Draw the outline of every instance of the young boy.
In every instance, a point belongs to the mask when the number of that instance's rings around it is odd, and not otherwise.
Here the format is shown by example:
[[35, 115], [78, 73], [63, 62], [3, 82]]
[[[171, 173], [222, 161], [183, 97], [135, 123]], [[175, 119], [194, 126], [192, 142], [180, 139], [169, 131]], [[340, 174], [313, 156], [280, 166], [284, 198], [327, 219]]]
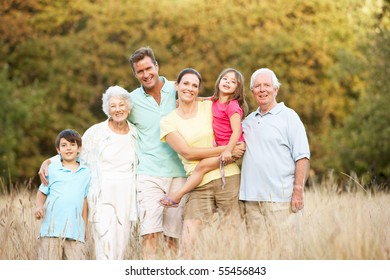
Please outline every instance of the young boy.
[[73, 260], [86, 259], [86, 250], [85, 245], [88, 214], [87, 195], [91, 178], [89, 169], [78, 161], [77, 157], [81, 149], [81, 136], [75, 130], [67, 129], [59, 133], [55, 141], [56, 148], [61, 157], [61, 162], [56, 163], [54, 162], [49, 166], [48, 187], [41, 184], [37, 193], [36, 202], [35, 216], [37, 220], [43, 219], [40, 229], [40, 242], [38, 250], [38, 259], [43, 260], [62, 260], [71, 259]]

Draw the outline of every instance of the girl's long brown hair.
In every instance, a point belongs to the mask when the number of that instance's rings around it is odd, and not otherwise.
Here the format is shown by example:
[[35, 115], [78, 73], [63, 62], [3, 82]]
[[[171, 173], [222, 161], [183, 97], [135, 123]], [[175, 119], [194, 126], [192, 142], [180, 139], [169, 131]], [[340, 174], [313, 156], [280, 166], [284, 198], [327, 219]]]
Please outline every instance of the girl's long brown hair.
[[215, 84], [215, 90], [213, 95], [211, 99], [216, 102], [219, 98], [220, 93], [219, 90], [219, 84], [224, 75], [225, 75], [230, 72], [234, 72], [237, 82], [237, 87], [235, 91], [232, 95], [230, 95], [227, 101], [228, 102], [235, 99], [237, 100], [243, 112], [243, 118], [247, 115], [249, 108], [245, 97], [244, 84], [244, 79], [242, 74], [237, 70], [233, 68], [227, 68], [221, 72]]

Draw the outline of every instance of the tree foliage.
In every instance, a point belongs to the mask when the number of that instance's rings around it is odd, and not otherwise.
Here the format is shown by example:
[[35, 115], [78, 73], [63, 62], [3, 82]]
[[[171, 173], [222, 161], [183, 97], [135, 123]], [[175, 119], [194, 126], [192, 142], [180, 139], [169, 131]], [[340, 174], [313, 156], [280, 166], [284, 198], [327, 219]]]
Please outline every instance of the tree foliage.
[[[82, 133], [91, 125], [106, 118], [101, 110], [101, 95], [107, 87], [117, 84], [131, 90], [138, 86], [129, 65], [128, 58], [135, 49], [148, 45], [155, 50], [161, 74], [173, 80], [183, 67], [193, 67], [200, 71], [204, 79], [203, 95], [211, 95], [218, 75], [224, 68], [233, 67], [241, 71], [246, 79], [246, 90], [251, 109], [255, 109], [256, 105], [249, 91], [249, 77], [257, 68], [266, 67], [273, 69], [283, 84], [277, 101], [283, 101], [299, 113], [307, 127], [312, 153], [312, 169], [319, 173], [336, 166], [341, 167], [341, 163], [331, 165], [328, 159], [333, 152], [329, 147], [334, 129], [344, 124], [356, 104], [369, 88], [367, 78], [376, 67], [366, 67], [368, 55], [380, 57], [379, 53], [370, 52], [371, 34], [376, 32], [378, 16], [388, 5], [388, 1], [343, 0], [339, 1], [327, 0], [264, 0], [223, 0], [209, 1], [205, 0], [115, 1], [93, 0], [4, 0], [0, 6], [0, 13], [1, 123], [0, 176], [12, 181], [34, 176], [42, 159], [54, 154], [53, 142], [56, 134], [64, 128], [71, 127]], [[350, 138], [346, 129], [340, 137]], [[347, 161], [343, 166], [354, 167]], [[340, 153], [335, 157], [340, 158], [345, 156]], [[362, 129], [362, 134], [366, 135], [366, 130]]]
[[367, 69], [369, 69], [366, 90], [365, 94], [360, 98], [353, 110], [344, 120], [341, 127], [335, 130], [333, 134], [332, 144], [335, 155], [332, 162], [328, 157], [328, 166], [339, 169], [345, 172], [355, 172], [361, 175], [366, 175], [366, 179], [372, 181], [377, 184], [385, 184], [390, 185], [390, 117], [388, 110], [390, 102], [390, 85], [389, 81], [390, 73], [389, 63], [390, 59], [390, 31], [389, 2], [375, 13], [377, 21], [376, 27], [369, 36], [371, 37], [368, 53]]

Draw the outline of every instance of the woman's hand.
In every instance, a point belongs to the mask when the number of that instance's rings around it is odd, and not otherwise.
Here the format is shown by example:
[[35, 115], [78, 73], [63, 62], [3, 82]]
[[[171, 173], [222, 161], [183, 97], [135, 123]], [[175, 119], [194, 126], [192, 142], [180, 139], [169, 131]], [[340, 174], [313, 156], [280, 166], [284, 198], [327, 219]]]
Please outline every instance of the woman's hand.
[[221, 155], [221, 159], [224, 164], [226, 164], [226, 163], [231, 161], [232, 157], [232, 153], [229, 151], [225, 150]]

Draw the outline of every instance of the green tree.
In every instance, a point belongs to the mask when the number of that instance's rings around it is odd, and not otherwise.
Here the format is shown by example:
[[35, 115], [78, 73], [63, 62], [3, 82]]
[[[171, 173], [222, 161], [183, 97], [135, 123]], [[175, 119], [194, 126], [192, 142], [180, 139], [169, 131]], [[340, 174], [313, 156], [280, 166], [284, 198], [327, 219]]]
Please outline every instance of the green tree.
[[[246, 79], [246, 89], [251, 109], [255, 109], [256, 105], [249, 91], [249, 77], [258, 67], [268, 67], [274, 69], [283, 84], [278, 99], [297, 111], [306, 125], [313, 155], [312, 168], [320, 173], [334, 166], [323, 160], [332, 155], [332, 150], [327, 148], [333, 128], [340, 126], [366, 88], [366, 77], [372, 68], [362, 68], [366, 60], [366, 51], [362, 46], [369, 42], [367, 34], [375, 30], [374, 17], [383, 5], [381, 1], [349, 0], [293, 0], [289, 1], [279, 0], [215, 0], [159, 0], [130, 1], [78, 0], [5, 0], [0, 7], [0, 66], [2, 70], [2, 100], [7, 99], [0, 107], [5, 112], [12, 112], [1, 118], [2, 141], [9, 143], [9, 147], [0, 150], [2, 177], [11, 170], [13, 180], [34, 176], [42, 159], [53, 154], [53, 139], [60, 130], [70, 127], [83, 133], [87, 127], [106, 118], [101, 109], [101, 95], [107, 87], [117, 84], [131, 90], [139, 86], [131, 71], [128, 58], [135, 49], [148, 45], [155, 50], [161, 74], [172, 80], [183, 67], [194, 67], [200, 71], [204, 80], [202, 95], [211, 95], [218, 75], [224, 68], [233, 67], [241, 71]], [[13, 126], [18, 128], [11, 132]]]
[[355, 172], [360, 176], [366, 175], [367, 180], [390, 185], [390, 115], [388, 109], [390, 102], [390, 69], [388, 63], [390, 60], [390, 32], [389, 1], [388, 1], [377, 14], [378, 22], [374, 33], [370, 35], [373, 39], [368, 52], [369, 59], [367, 65], [369, 70], [367, 86], [367, 93], [360, 98], [352, 113], [345, 120], [342, 127], [334, 132], [332, 145], [334, 148], [334, 159], [336, 159], [336, 166], [344, 172]]

